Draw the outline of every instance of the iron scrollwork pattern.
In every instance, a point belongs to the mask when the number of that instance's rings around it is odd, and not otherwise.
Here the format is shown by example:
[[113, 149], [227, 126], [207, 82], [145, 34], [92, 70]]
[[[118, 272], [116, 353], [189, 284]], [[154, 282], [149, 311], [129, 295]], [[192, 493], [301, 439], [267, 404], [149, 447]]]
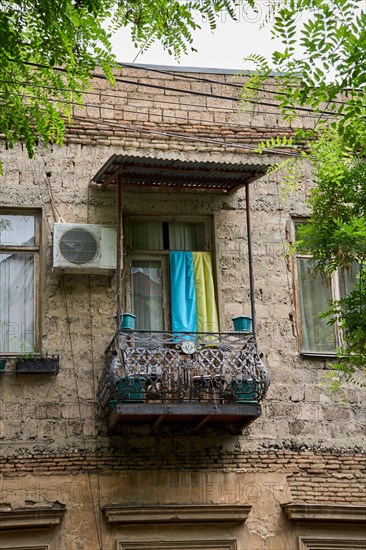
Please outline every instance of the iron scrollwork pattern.
[[118, 332], [107, 352], [107, 363], [99, 384], [98, 395], [102, 407], [106, 409], [118, 402], [148, 402], [179, 403], [190, 402], [213, 403], [230, 403], [259, 402], [265, 395], [269, 385], [269, 376], [257, 348], [253, 335], [240, 333], [184, 333], [137, 331], [125, 331]]

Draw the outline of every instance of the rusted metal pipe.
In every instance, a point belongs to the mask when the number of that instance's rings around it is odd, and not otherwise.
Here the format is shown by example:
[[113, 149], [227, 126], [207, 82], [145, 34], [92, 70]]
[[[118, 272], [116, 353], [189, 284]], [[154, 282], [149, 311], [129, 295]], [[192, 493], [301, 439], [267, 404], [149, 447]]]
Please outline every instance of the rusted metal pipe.
[[122, 261], [121, 263], [122, 255], [122, 234], [121, 227], [122, 221], [121, 188], [118, 176], [116, 185], [117, 215], [117, 224], [116, 255], [117, 253], [116, 262], [117, 271], [116, 278], [116, 304], [117, 316], [116, 318], [117, 330], [119, 330], [120, 321], [122, 312], [121, 301], [121, 271]]
[[250, 184], [246, 183], [245, 188], [246, 211], [247, 231], [248, 254], [249, 268], [250, 295], [251, 312], [253, 332], [255, 335], [256, 323], [255, 307], [254, 292], [254, 285], [253, 262], [251, 232], [250, 208], [249, 195], [249, 185]]

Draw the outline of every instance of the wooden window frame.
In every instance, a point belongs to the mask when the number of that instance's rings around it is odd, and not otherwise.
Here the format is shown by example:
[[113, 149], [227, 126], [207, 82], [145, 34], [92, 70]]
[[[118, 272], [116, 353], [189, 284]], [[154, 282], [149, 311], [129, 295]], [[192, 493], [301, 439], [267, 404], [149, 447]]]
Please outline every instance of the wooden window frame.
[[[35, 232], [34, 236], [35, 242], [33, 246], [4, 245], [0, 244], [0, 253], [6, 253], [22, 252], [32, 254], [34, 258], [34, 302], [33, 306], [34, 326], [33, 352], [37, 353], [40, 349], [40, 336], [41, 332], [40, 327], [40, 263], [41, 241], [41, 211], [33, 209], [23, 209], [7, 207], [7, 208], [0, 208], [0, 215], [19, 216], [35, 216]], [[16, 352], [10, 351], [0, 352], [0, 356], [10, 357], [19, 355], [20, 351]]]
[[[324, 350], [316, 352], [314, 351], [304, 351], [302, 348], [302, 332], [301, 309], [301, 303], [299, 279], [298, 259], [312, 259], [312, 254], [298, 253], [293, 256], [292, 266], [293, 276], [293, 290], [295, 310], [295, 320], [299, 339], [298, 344], [299, 348], [298, 351], [302, 356], [319, 357], [328, 357], [332, 358], [337, 356], [336, 349], [339, 346], [343, 344], [342, 331], [337, 320], [335, 322], [333, 326], [334, 338], [334, 351], [332, 352]], [[338, 268], [330, 276], [329, 282], [331, 293], [331, 297], [333, 301], [341, 300], [340, 285], [340, 273]], [[308, 218], [292, 217], [288, 233], [289, 235], [289, 243], [294, 244], [296, 240], [295, 228], [296, 224], [302, 223], [304, 224], [308, 222]]]

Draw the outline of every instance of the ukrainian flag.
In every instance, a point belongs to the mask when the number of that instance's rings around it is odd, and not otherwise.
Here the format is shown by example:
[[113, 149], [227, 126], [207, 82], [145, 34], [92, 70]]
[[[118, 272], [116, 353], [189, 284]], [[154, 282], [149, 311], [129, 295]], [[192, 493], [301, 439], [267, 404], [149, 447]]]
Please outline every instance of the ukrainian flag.
[[219, 330], [213, 275], [211, 254], [206, 252], [171, 251], [169, 256], [170, 268], [171, 298], [172, 332], [218, 332]]

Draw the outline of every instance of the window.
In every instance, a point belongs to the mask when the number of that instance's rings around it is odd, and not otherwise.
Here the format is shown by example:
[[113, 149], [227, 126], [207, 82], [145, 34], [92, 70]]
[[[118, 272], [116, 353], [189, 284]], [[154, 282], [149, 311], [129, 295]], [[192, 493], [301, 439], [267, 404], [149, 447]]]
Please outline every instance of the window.
[[[337, 325], [330, 326], [327, 319], [321, 318], [320, 314], [328, 310], [330, 301], [342, 299], [353, 289], [357, 279], [357, 274], [360, 267], [355, 263], [350, 271], [336, 270], [328, 280], [319, 274], [314, 272], [312, 257], [304, 251], [296, 255], [295, 278], [298, 284], [296, 289], [298, 324], [300, 331], [302, 353], [327, 354], [333, 354], [340, 343], [341, 334]], [[295, 221], [295, 235], [300, 224], [307, 222], [303, 221]]]
[[214, 281], [210, 244], [209, 220], [147, 220], [143, 218], [132, 218], [127, 221], [126, 234], [128, 248], [126, 266], [126, 284], [127, 292], [125, 308], [136, 315], [136, 328], [147, 330], [166, 330], [194, 332], [218, 332], [218, 320], [215, 296]]
[[34, 351], [36, 347], [36, 326], [35, 321], [36, 299], [35, 289], [37, 280], [39, 248], [39, 227], [38, 216], [33, 213], [0, 213], [0, 352], [7, 353], [24, 353]]

